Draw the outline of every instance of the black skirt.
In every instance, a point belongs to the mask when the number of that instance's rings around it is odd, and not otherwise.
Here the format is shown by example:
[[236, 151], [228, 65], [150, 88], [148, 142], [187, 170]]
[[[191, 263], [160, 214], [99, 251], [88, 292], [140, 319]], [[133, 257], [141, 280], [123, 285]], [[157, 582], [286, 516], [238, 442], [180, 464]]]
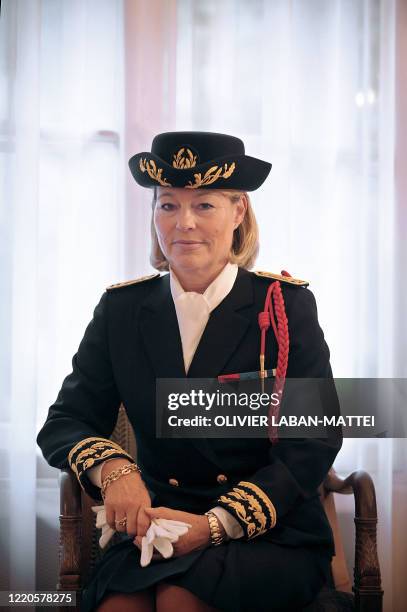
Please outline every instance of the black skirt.
[[81, 611], [88, 612], [95, 610], [105, 595], [112, 592], [130, 593], [140, 591], [161, 582], [169, 583], [186, 589], [208, 604], [223, 612], [244, 612], [297, 611], [313, 601], [329, 576], [331, 556], [324, 548], [287, 547], [260, 538], [249, 541], [231, 540], [219, 546], [193, 552], [182, 556], [160, 561], [153, 561], [145, 568], [140, 567], [140, 551], [128, 537], [123, 541], [111, 547], [98, 564], [91, 579], [83, 591]]

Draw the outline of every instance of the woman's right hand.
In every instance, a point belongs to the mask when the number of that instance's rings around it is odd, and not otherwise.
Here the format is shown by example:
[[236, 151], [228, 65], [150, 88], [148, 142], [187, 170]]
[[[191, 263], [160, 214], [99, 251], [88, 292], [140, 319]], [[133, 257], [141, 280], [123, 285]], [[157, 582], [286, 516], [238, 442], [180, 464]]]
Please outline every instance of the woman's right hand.
[[[150, 519], [144, 511], [144, 507], [151, 507], [151, 498], [139, 472], [133, 472], [121, 476], [116, 480], [110, 483], [106, 489], [104, 502], [107, 524], [117, 531], [126, 532], [132, 536], [144, 536], [150, 525]], [[127, 459], [120, 458], [110, 460], [104, 464], [101, 473], [102, 483], [110, 472], [120, 467], [129, 463]], [[125, 525], [118, 525], [117, 522], [124, 518], [128, 519]]]

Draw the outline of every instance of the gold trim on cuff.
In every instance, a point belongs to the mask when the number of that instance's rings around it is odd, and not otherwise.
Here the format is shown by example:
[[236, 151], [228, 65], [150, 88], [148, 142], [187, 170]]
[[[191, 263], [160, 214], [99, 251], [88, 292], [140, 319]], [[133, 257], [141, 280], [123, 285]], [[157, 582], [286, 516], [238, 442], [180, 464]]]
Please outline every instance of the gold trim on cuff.
[[82, 478], [87, 470], [108, 458], [113, 456], [129, 459], [132, 463], [134, 460], [130, 454], [125, 451], [120, 445], [111, 440], [99, 437], [89, 437], [77, 443], [71, 450], [68, 455], [68, 461], [71, 468], [76, 475], [83, 490]]
[[237, 519], [242, 523], [248, 539], [251, 539], [265, 533], [270, 529], [274, 527], [276, 523], [276, 510], [270, 499], [261, 488], [250, 482], [242, 481], [232, 490], [218, 498], [218, 501], [226, 505], [229, 510], [234, 513]]
[[238, 484], [247, 488], [252, 489], [257, 496], [263, 501], [266, 506], [268, 510], [271, 522], [270, 528], [274, 527], [276, 523], [276, 510], [273, 504], [270, 499], [260, 487], [253, 483], [244, 481], [240, 481]]

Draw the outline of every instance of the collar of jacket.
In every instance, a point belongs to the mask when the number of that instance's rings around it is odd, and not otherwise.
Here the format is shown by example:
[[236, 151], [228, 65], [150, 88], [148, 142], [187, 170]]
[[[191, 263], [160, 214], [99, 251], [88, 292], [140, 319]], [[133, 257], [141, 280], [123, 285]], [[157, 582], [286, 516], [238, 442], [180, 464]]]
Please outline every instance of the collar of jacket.
[[[188, 371], [188, 378], [215, 378], [222, 372], [230, 357], [238, 347], [250, 324], [250, 308], [254, 302], [254, 295], [252, 274], [243, 268], [239, 268], [235, 283], [231, 291], [211, 313], [207, 324]], [[151, 360], [157, 378], [182, 378], [186, 376], [183, 362], [182, 347], [174, 303], [171, 295], [169, 274], [160, 278], [143, 302], [140, 315], [141, 332], [148, 356]]]

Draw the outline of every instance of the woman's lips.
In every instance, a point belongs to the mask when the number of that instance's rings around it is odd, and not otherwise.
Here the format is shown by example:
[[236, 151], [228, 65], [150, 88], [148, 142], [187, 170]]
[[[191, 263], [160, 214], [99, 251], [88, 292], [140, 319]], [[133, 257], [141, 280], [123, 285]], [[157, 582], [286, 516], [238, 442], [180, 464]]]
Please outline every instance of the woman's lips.
[[176, 244], [202, 244], [202, 241], [186, 240], [178, 240], [173, 242]]
[[178, 241], [174, 241], [172, 245], [177, 246], [183, 249], [192, 250], [196, 249], [203, 245], [204, 243], [205, 242], [193, 241], [184, 241], [180, 240]]

